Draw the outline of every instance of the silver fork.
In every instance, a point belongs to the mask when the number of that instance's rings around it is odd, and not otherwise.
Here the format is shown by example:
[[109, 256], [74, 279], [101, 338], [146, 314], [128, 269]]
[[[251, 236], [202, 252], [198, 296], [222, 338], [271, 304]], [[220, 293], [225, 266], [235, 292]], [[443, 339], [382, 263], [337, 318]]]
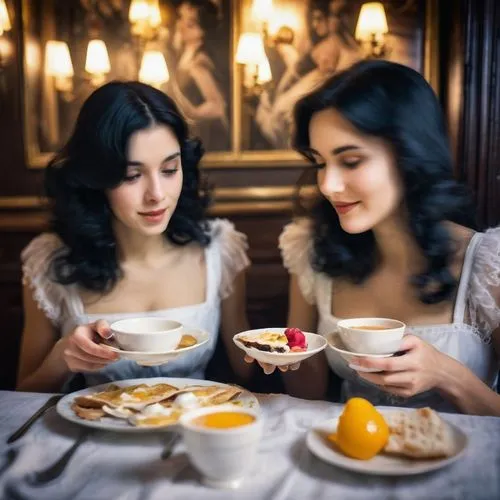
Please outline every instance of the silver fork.
[[61, 475], [70, 461], [72, 456], [78, 448], [90, 435], [90, 431], [86, 429], [80, 432], [80, 434], [78, 438], [70, 448], [54, 463], [47, 468], [30, 474], [27, 479], [27, 480], [31, 485], [36, 486], [42, 485], [52, 481]]

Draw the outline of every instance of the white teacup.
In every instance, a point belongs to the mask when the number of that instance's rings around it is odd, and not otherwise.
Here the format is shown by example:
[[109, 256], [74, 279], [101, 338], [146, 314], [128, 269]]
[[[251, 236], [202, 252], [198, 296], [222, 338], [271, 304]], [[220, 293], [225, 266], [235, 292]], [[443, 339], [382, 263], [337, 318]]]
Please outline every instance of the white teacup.
[[[234, 489], [239, 487], [254, 467], [262, 431], [262, 416], [254, 410], [235, 406], [230, 404], [225, 404], [191, 411], [183, 415], [180, 420], [186, 449], [192, 463], [203, 476], [202, 480], [206, 485], [216, 488]], [[197, 418], [221, 412], [227, 412], [250, 415], [254, 420], [250, 423], [230, 428], [218, 428], [203, 426], [196, 422]]]
[[399, 350], [405, 331], [406, 325], [402, 322], [397, 320], [384, 318], [353, 318], [338, 321], [337, 325], [339, 334], [346, 347], [353, 352], [369, 354], [392, 354]]
[[126, 351], [155, 352], [167, 352], [175, 349], [179, 343], [183, 334], [183, 325], [179, 322], [167, 319], [150, 317], [137, 317], [139, 318], [126, 319], [117, 321], [111, 324], [110, 328], [119, 347]]

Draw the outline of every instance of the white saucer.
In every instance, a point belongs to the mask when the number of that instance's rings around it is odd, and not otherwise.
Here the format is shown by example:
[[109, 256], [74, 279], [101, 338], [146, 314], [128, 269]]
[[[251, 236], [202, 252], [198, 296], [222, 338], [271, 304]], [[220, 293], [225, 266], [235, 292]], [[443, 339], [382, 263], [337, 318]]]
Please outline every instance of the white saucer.
[[354, 369], [361, 372], [378, 372], [381, 370], [370, 368], [366, 368], [356, 365], [356, 359], [360, 357], [373, 358], [385, 358], [393, 356], [396, 353], [382, 354], [370, 354], [353, 352], [348, 349], [342, 341], [338, 332], [334, 332], [327, 335], [328, 346], [334, 351], [336, 352]]
[[233, 337], [234, 343], [247, 354], [256, 360], [265, 363], [271, 364], [277, 366], [282, 366], [289, 365], [301, 362], [325, 349], [327, 345], [326, 339], [322, 336], [314, 333], [304, 332], [308, 346], [306, 351], [298, 352], [293, 352], [282, 353], [262, 351], [256, 348], [244, 346], [238, 339], [242, 336], [257, 335], [266, 332], [283, 334], [287, 328], [265, 328], [250, 330], [239, 333]]
[[467, 435], [457, 427], [446, 421], [450, 428], [453, 440], [454, 452], [452, 457], [436, 459], [412, 459], [403, 457], [388, 455], [381, 453], [369, 460], [358, 460], [346, 456], [326, 439], [327, 435], [336, 432], [338, 422], [338, 418], [334, 418], [315, 425], [307, 434], [306, 443], [307, 447], [316, 457], [330, 464], [357, 472], [371, 475], [400, 476], [420, 474], [436, 470], [449, 465], [459, 459], [464, 453], [468, 445]]
[[181, 356], [198, 348], [208, 342], [209, 338], [209, 334], [204, 331], [196, 329], [183, 329], [183, 334], [191, 335], [197, 339], [197, 343], [188, 347], [162, 352], [127, 351], [115, 346], [106, 343], [107, 347], [111, 350], [118, 353], [121, 358], [131, 360], [142, 366], [154, 366], [161, 365], [174, 360]]

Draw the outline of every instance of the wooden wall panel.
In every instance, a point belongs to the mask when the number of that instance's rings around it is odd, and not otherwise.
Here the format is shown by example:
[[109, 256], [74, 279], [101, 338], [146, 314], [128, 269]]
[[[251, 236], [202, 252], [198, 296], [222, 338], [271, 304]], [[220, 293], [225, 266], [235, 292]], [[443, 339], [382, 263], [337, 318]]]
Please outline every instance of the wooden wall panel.
[[483, 227], [493, 226], [500, 222], [500, 3], [496, 0], [459, 0], [452, 2], [443, 2], [443, 7], [447, 12], [447, 16], [442, 16], [447, 24], [442, 33], [446, 50], [442, 73], [444, 77], [443, 87], [445, 104], [455, 152], [457, 177], [466, 182], [474, 191], [476, 198], [479, 225]]

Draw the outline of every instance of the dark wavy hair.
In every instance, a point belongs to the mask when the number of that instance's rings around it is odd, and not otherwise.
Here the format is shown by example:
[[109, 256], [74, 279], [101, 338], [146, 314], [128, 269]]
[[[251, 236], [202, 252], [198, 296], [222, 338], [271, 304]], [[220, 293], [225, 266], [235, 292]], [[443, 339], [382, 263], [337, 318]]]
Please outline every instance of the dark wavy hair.
[[[452, 239], [443, 222], [447, 220], [470, 224], [473, 211], [470, 194], [466, 188], [453, 179], [452, 160], [444, 119], [439, 102], [431, 87], [419, 73], [408, 67], [387, 61], [365, 60], [332, 77], [319, 88], [298, 102], [294, 110], [294, 148], [310, 159], [309, 125], [314, 114], [325, 109], [335, 109], [362, 133], [382, 138], [393, 147], [404, 188], [404, 202], [410, 230], [427, 262], [425, 271], [413, 277], [412, 283], [418, 291], [419, 299], [426, 304], [433, 304], [452, 298], [458, 284], [450, 272], [450, 262], [455, 250]], [[362, 283], [373, 273], [379, 262], [379, 255], [372, 230], [358, 234], [349, 234], [341, 228], [338, 217], [329, 201], [322, 197], [308, 211], [314, 222], [314, 269], [335, 278], [342, 277], [356, 283]]]
[[67, 247], [53, 260], [52, 273], [56, 281], [65, 285], [76, 283], [89, 290], [103, 292], [113, 288], [121, 274], [117, 257], [115, 236], [112, 227], [113, 216], [105, 191], [119, 185], [125, 178], [127, 166], [126, 150], [129, 139], [136, 132], [158, 124], [168, 126], [177, 137], [180, 147], [183, 176], [183, 183], [177, 206], [164, 234], [173, 244], [182, 245], [194, 241], [205, 247], [210, 241], [206, 216], [208, 197], [200, 185], [198, 164], [204, 152], [199, 140], [190, 138], [186, 122], [172, 99], [161, 91], [140, 82], [115, 82], [108, 83], [94, 91], [82, 106], [72, 135], [66, 144], [50, 162], [45, 172], [45, 188], [51, 207], [51, 227]]

